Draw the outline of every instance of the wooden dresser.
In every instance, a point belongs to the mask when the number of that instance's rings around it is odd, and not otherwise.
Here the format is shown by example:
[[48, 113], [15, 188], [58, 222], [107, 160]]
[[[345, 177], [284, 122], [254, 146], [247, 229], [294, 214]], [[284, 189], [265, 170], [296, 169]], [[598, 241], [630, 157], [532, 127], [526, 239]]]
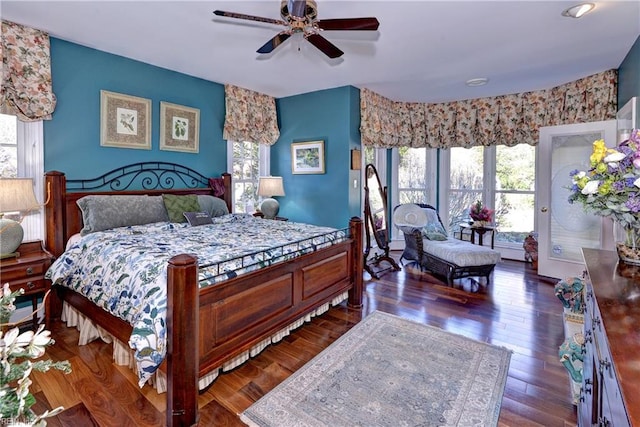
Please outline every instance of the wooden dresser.
[[580, 426], [618, 426], [640, 425], [640, 267], [619, 263], [616, 252], [591, 249], [582, 249], [588, 274], [585, 292], [585, 321], [584, 325], [585, 347], [582, 388], [578, 405], [578, 418]]

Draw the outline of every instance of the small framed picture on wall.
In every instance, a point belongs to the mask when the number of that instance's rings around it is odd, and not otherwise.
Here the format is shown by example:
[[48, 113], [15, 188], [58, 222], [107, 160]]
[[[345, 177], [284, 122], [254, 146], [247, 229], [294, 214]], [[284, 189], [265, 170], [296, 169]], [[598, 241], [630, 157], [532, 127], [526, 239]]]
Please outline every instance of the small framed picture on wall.
[[199, 153], [199, 119], [200, 113], [199, 109], [173, 104], [166, 102], [161, 102], [160, 107], [160, 150]]
[[293, 174], [325, 174], [325, 169], [324, 146], [324, 141], [311, 141], [307, 142], [291, 143], [292, 171]]
[[151, 150], [151, 100], [123, 94], [100, 90], [101, 99], [100, 146]]

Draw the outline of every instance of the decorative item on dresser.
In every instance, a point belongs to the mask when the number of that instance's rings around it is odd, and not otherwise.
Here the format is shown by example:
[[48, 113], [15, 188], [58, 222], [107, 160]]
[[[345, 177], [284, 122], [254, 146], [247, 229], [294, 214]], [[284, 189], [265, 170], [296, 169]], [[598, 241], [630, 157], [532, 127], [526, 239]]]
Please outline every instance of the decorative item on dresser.
[[[11, 291], [15, 291], [23, 287], [25, 297], [31, 297], [33, 310], [33, 328], [36, 329], [38, 322], [38, 299], [44, 297], [51, 287], [51, 282], [44, 277], [45, 273], [51, 264], [54, 258], [50, 253], [43, 248], [41, 241], [24, 242], [18, 247], [19, 257], [0, 259], [0, 274], [2, 283], [9, 283]], [[44, 317], [46, 328], [49, 329], [51, 315], [50, 298], [46, 298], [43, 302], [45, 306], [44, 309]]]
[[[187, 250], [172, 257], [154, 271], [166, 271], [166, 282], [161, 278], [155, 294], [167, 293], [159, 299], [165, 304], [149, 307], [159, 320], [154, 326], [162, 325], [159, 313], [166, 314], [166, 328], [159, 335], [150, 331], [148, 339], [161, 337], [167, 344], [152, 350], [160, 356], [154, 369], [138, 369], [140, 383], [155, 372], [159, 381], [166, 375], [167, 406], [166, 421], [167, 426], [196, 424], [198, 388], [205, 387], [223, 370], [231, 369], [272, 343], [276, 342], [293, 328], [302, 326], [307, 318], [321, 314], [332, 305], [347, 298], [349, 307], [359, 309], [362, 305], [362, 220], [351, 217], [348, 229], [332, 230], [321, 235], [270, 248], [205, 266], [205, 256], [191, 256]], [[114, 233], [121, 233], [120, 229], [112, 228], [86, 236], [94, 245], [73, 245], [65, 252], [66, 242], [83, 228], [83, 214], [76, 203], [84, 197], [136, 196], [143, 199], [153, 199], [145, 196], [209, 196], [214, 193], [206, 177], [184, 166], [161, 162], [149, 162], [122, 167], [93, 180], [67, 180], [62, 172], [49, 172], [44, 176], [51, 185], [52, 202], [46, 206], [47, 246], [59, 259], [48, 271], [61, 274], [55, 285], [65, 305], [104, 329], [118, 343], [126, 343], [141, 336], [138, 328], [107, 311], [79, 293], [83, 289], [63, 286], [69, 274], [72, 287], [76, 283], [73, 270], [68, 273], [66, 259], [74, 263], [83, 262], [86, 251], [101, 255], [112, 250], [100, 252], [97, 242], [109, 244]], [[248, 222], [265, 227], [271, 234], [278, 225], [281, 233], [301, 232], [302, 224], [280, 224], [276, 221], [257, 221], [245, 214], [228, 214], [231, 203], [231, 176], [223, 173], [225, 191], [221, 194], [228, 212], [216, 218], [224, 227], [239, 224], [228, 239], [238, 240], [238, 234]], [[182, 233], [202, 233], [220, 239], [214, 224], [195, 227], [165, 222], [141, 225], [156, 227], [157, 233], [129, 232], [129, 238], [119, 235], [118, 239], [147, 239], [161, 233], [174, 233], [175, 238], [163, 240], [161, 245], [184, 244], [188, 239], [176, 238]], [[145, 190], [127, 190], [131, 176], [143, 179]], [[187, 188], [168, 188], [167, 181], [180, 183]], [[105, 278], [106, 287], [112, 288], [117, 284]], [[283, 252], [285, 246], [297, 248], [295, 252]], [[139, 257], [156, 258], [142, 250]], [[158, 189], [150, 189], [150, 182], [158, 182]], [[173, 171], [179, 175], [169, 180], [167, 175]], [[219, 247], [197, 240], [208, 248]], [[265, 261], [266, 251], [274, 255]], [[165, 256], [172, 251], [160, 250]], [[124, 286], [118, 278], [118, 286]]]
[[618, 256], [623, 262], [640, 265], [640, 198], [637, 191], [640, 186], [640, 175], [638, 167], [640, 167], [640, 129], [633, 129], [627, 139], [621, 142], [614, 148], [607, 148], [603, 139], [594, 141], [592, 154], [589, 159], [591, 167], [588, 171], [573, 170], [569, 174], [572, 181], [569, 198], [569, 203], [580, 202], [586, 211], [592, 212], [597, 215], [612, 218], [614, 222], [614, 235]]
[[279, 211], [279, 204], [277, 200], [272, 197], [277, 196], [285, 196], [282, 177], [276, 176], [264, 176], [259, 178], [258, 196], [265, 197], [260, 205], [260, 209], [265, 219], [275, 219]]
[[640, 373], [637, 368], [640, 364], [640, 341], [637, 330], [640, 323], [640, 267], [618, 262], [617, 252], [583, 248], [582, 250], [587, 270], [585, 281], [584, 330], [585, 348], [583, 367], [583, 377], [578, 406], [578, 425], [583, 426], [610, 426], [621, 427], [640, 424], [640, 406], [636, 403], [640, 392]]

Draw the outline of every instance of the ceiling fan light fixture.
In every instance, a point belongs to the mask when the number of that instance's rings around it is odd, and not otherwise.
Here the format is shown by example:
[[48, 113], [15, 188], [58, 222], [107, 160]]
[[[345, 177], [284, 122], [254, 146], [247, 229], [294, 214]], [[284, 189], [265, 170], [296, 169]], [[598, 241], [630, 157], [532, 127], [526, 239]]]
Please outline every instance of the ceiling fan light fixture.
[[562, 12], [562, 16], [574, 18], [579, 18], [592, 11], [595, 7], [595, 3], [581, 3], [566, 9]]
[[465, 82], [466, 86], [471, 87], [483, 86], [487, 84], [489, 80], [488, 78], [472, 78], [474, 79], [470, 79]]

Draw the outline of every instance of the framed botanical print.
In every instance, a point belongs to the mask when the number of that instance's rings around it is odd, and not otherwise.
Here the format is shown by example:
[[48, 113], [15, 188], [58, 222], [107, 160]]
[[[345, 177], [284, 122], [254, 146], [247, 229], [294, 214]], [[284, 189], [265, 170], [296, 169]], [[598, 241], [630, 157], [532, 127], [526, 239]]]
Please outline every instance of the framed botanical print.
[[199, 109], [174, 104], [166, 102], [161, 102], [160, 107], [160, 150], [177, 151], [195, 153], [199, 153], [199, 119], [200, 113]]
[[325, 174], [324, 141], [310, 141], [308, 142], [291, 143], [292, 172], [294, 174]]
[[101, 107], [100, 146], [140, 149], [151, 150], [151, 100], [123, 94], [101, 90]]

